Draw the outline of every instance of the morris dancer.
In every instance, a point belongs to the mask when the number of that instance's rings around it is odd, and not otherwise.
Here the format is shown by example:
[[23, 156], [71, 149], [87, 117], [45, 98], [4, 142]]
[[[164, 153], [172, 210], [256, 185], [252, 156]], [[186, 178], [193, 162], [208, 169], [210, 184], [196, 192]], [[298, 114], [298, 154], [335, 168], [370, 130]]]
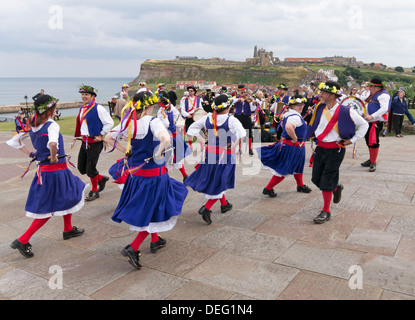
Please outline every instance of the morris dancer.
[[306, 139], [314, 135], [318, 141], [315, 151], [312, 172], [312, 181], [322, 192], [324, 202], [324, 206], [321, 212], [313, 221], [317, 224], [323, 224], [331, 219], [330, 206], [332, 199], [335, 204], [340, 202], [343, 188], [343, 184], [338, 184], [339, 178], [339, 168], [344, 158], [346, 146], [354, 143], [364, 137], [368, 127], [367, 123], [354, 109], [341, 105], [337, 102], [337, 98], [342, 95], [338, 82], [328, 81], [319, 85], [320, 92], [319, 98], [321, 102], [316, 108], [310, 122], [310, 126], [307, 131]]
[[167, 129], [169, 131], [172, 143], [173, 151], [166, 154], [166, 159], [170, 159], [171, 163], [167, 163], [167, 167], [171, 164], [174, 168], [179, 170], [182, 174], [184, 183], [188, 176], [185, 170], [183, 163], [184, 158], [190, 154], [191, 152], [187, 145], [181, 136], [179, 135], [175, 124], [180, 114], [176, 107], [172, 106], [168, 98], [168, 94], [163, 90], [160, 94], [160, 100], [158, 104], [161, 106], [158, 111], [157, 118], [161, 120], [163, 124]]
[[[248, 137], [249, 155], [253, 155], [252, 144], [253, 136], [251, 115], [256, 111], [256, 103], [252, 103], [253, 99], [247, 95], [246, 87], [243, 85], [239, 85], [238, 88], [237, 95], [233, 99], [232, 103], [235, 108], [235, 115], [234, 113], [235, 118], [239, 120], [245, 130], [248, 130]], [[239, 150], [241, 153], [241, 144]]]
[[[181, 113], [182, 117], [185, 119], [184, 136], [186, 136], [188, 130], [191, 124], [194, 123], [193, 116], [196, 110], [200, 108], [204, 109], [203, 108], [202, 103], [203, 100], [199, 97], [196, 96], [197, 89], [193, 86], [187, 86], [188, 96], [182, 98], [180, 103]], [[188, 137], [187, 143], [188, 141], [189, 146], [192, 147], [192, 139]]]
[[383, 129], [385, 121], [387, 121], [389, 110], [391, 106], [391, 97], [384, 87], [381, 80], [378, 78], [373, 78], [368, 84], [370, 95], [368, 99], [369, 102], [366, 108], [367, 112], [364, 117], [369, 123], [369, 128], [365, 136], [366, 144], [369, 149], [370, 158], [360, 165], [364, 167], [369, 167], [369, 171], [372, 172], [376, 171], [377, 160], [380, 146], [379, 136]]
[[266, 129], [265, 128], [265, 122], [268, 115], [267, 116], [267, 111], [265, 108], [265, 104], [266, 100], [264, 97], [264, 93], [260, 90], [258, 90], [255, 96], [254, 104], [255, 102], [256, 104], [256, 112], [254, 124], [259, 123], [262, 130]]
[[[152, 254], [166, 245], [166, 240], [158, 236], [158, 232], [164, 232], [173, 228], [181, 211], [188, 191], [184, 184], [169, 177], [165, 165], [163, 153], [170, 143], [170, 135], [160, 120], [152, 117], [153, 109], [158, 101], [158, 97], [147, 92], [140, 92], [134, 96], [133, 100], [128, 104], [126, 117], [129, 118], [127, 122], [122, 122], [106, 136], [105, 141], [114, 146], [124, 154], [128, 155], [131, 166], [128, 170], [124, 187], [117, 207], [112, 217], [114, 221], [119, 223], [123, 221], [130, 225], [130, 230], [139, 232], [136, 238], [120, 252], [129, 259], [129, 263], [137, 269], [142, 268], [139, 259], [140, 253], [139, 249], [141, 244], [147, 236], [151, 233], [151, 242], [150, 247]], [[131, 137], [126, 147], [116, 141], [123, 137]]]
[[191, 125], [188, 132], [189, 136], [197, 136], [200, 142], [204, 145], [206, 141], [200, 134], [201, 130], [206, 129], [208, 134], [208, 140], [204, 155], [201, 162], [197, 167], [197, 170], [192, 173], [184, 183], [195, 191], [202, 193], [208, 201], [198, 211], [202, 216], [203, 220], [208, 224], [212, 224], [211, 215], [211, 209], [218, 199], [220, 199], [221, 207], [221, 212], [224, 213], [232, 209], [232, 204], [227, 201], [225, 197], [226, 190], [234, 188], [236, 163], [235, 149], [239, 144], [240, 139], [246, 136], [246, 132], [241, 123], [234, 117], [229, 115], [230, 106], [226, 95], [221, 95], [215, 98], [215, 110]]
[[11, 243], [11, 248], [16, 249], [26, 258], [34, 257], [29, 239], [53, 216], [63, 216], [64, 225], [63, 238], [65, 240], [82, 235], [85, 231], [72, 225], [72, 213], [79, 211], [84, 206], [84, 194], [85, 184], [68, 169], [63, 139], [59, 125], [53, 120], [58, 100], [48, 95], [43, 95], [35, 100], [33, 109], [36, 113], [28, 120], [31, 127], [28, 131], [29, 135], [21, 138], [23, 140], [30, 136], [32, 144], [36, 151], [32, 152], [15, 136], [6, 143], [10, 146], [16, 148], [33, 158], [39, 161], [38, 169], [30, 187], [25, 208], [27, 217], [34, 219], [31, 225], [23, 235]]
[[306, 99], [299, 96], [295, 96], [288, 102], [289, 110], [284, 116], [282, 126], [283, 130], [282, 135], [283, 140], [273, 145], [257, 148], [258, 154], [263, 165], [272, 171], [273, 176], [268, 185], [263, 190], [263, 194], [267, 195], [272, 198], [277, 196], [273, 189], [278, 184], [284, 180], [287, 175], [293, 175], [297, 183], [297, 192], [310, 193], [311, 189], [303, 183], [303, 173], [306, 155], [305, 144], [305, 138], [307, 130], [307, 126], [301, 115]]
[[275, 127], [276, 134], [277, 136], [277, 140], [280, 140], [281, 138], [282, 131], [281, 122], [283, 119], [282, 115], [284, 114], [285, 108], [282, 109], [278, 115], [278, 103], [283, 103], [285, 107], [287, 105], [289, 100], [290, 100], [290, 97], [288, 93], [288, 87], [284, 84], [280, 84], [280, 85], [276, 87], [278, 88], [278, 92], [276, 96], [276, 98], [270, 109], [273, 114], [274, 112], [272, 127]]
[[92, 86], [82, 85], [79, 90], [84, 104], [80, 109], [76, 122], [75, 137], [82, 137], [82, 143], [78, 157], [78, 170], [82, 175], [87, 174], [91, 181], [92, 188], [85, 200], [92, 201], [99, 198], [99, 192], [103, 192], [106, 182], [110, 179], [106, 176], [100, 175], [96, 167], [99, 159], [100, 154], [104, 146], [103, 136], [110, 131], [114, 124], [113, 120], [104, 107], [95, 102], [97, 92]]

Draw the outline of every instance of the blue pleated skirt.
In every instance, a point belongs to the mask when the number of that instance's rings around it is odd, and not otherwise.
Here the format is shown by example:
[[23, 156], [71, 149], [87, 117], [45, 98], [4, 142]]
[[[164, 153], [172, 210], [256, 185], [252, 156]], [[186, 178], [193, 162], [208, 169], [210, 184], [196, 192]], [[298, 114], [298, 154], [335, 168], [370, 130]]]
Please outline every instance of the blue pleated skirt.
[[168, 231], [174, 227], [178, 216], [181, 213], [183, 205], [188, 193], [186, 186], [182, 183], [172, 178], [171, 179], [167, 173], [160, 176], [150, 177], [129, 176], [125, 184], [117, 207], [112, 217], [112, 220], [119, 223], [124, 222], [130, 225], [130, 229], [136, 231], [146, 231], [151, 233]]
[[[214, 198], [214, 196], [219, 196], [228, 189], [233, 189], [235, 186], [235, 172], [236, 168], [235, 159], [235, 155], [228, 155], [224, 157], [225, 164], [219, 159], [219, 155], [212, 155], [214, 160], [216, 156], [216, 161], [209, 161], [209, 153], [205, 160], [208, 163], [200, 163], [196, 171], [195, 171], [185, 180], [185, 184], [197, 192], [203, 193], [208, 198]], [[216, 162], [218, 163], [211, 163]]]
[[288, 175], [292, 175], [295, 173], [303, 173], [304, 169], [305, 160], [306, 154], [305, 146], [301, 147], [297, 147], [286, 145], [281, 146], [281, 142], [277, 142], [279, 143], [269, 146], [260, 147], [256, 149], [262, 163], [266, 167], [279, 174], [283, 176]]
[[72, 174], [72, 172], [68, 169], [63, 170], [48, 172], [41, 172], [42, 184], [38, 184], [38, 175], [36, 174], [31, 184], [25, 208], [27, 216], [35, 218], [47, 218], [55, 215], [60, 216], [78, 211], [81, 209], [84, 203], [84, 193], [85, 185], [80, 178]]

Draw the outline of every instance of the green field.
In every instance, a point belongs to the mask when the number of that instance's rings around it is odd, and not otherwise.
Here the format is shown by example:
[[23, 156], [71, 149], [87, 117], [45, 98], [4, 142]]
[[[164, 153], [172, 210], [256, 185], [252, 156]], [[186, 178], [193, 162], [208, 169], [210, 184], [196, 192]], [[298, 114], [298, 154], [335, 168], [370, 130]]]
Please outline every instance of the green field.
[[[72, 116], [70, 117], [61, 117], [59, 121], [55, 121], [59, 124], [61, 132], [63, 135], [72, 136], [74, 135], [75, 129], [76, 116]], [[4, 131], [15, 132], [15, 126], [14, 122], [3, 122], [1, 123], [0, 124], [0, 131]], [[119, 123], [119, 119], [113, 118], [115, 126]]]

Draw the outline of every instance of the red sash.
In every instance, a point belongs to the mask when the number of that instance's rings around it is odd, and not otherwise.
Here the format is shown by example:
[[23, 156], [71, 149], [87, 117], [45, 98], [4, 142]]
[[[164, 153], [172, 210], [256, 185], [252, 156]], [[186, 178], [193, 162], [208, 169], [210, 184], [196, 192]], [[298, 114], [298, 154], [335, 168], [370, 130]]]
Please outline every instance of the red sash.
[[[335, 112], [333, 116], [324, 130], [317, 138], [317, 140], [321, 141], [331, 132], [338, 121], [340, 106], [339, 106]], [[324, 110], [322, 114], [321, 116], [325, 115], [324, 114]]]
[[132, 173], [127, 169], [124, 171], [121, 177], [114, 181], [114, 183], [121, 184], [125, 184], [126, 181], [130, 173], [135, 176], [144, 177], [152, 177], [164, 175], [166, 172], [167, 174], [167, 168], [165, 166], [158, 168], [144, 169], [140, 169]]
[[64, 162], [59, 164], [43, 165], [39, 165], [39, 168], [40, 172], [48, 172], [59, 171], [67, 169], [67, 164], [68, 163]]

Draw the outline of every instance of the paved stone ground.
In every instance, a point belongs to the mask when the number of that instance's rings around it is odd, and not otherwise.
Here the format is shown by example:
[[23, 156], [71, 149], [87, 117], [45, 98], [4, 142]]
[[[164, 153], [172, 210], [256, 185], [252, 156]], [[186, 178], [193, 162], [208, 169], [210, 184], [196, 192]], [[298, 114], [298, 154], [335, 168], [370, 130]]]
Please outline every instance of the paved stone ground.
[[[260, 167], [257, 156], [251, 157], [244, 153], [237, 168], [237, 188], [228, 192], [227, 197], [234, 206], [232, 211], [222, 215], [218, 203], [213, 208], [213, 224], [205, 225], [197, 211], [204, 202], [203, 196], [190, 190], [176, 228], [161, 235], [168, 240], [167, 245], [156, 254], [150, 254], [148, 238], [142, 245], [141, 270], [134, 270], [119, 251], [135, 237], [126, 224], [118, 224], [110, 220], [122, 191], [110, 182], [99, 200], [85, 204], [84, 208], [73, 216], [73, 224], [86, 229], [82, 237], [62, 241], [63, 218], [52, 218], [31, 240], [35, 257], [26, 259], [10, 247], [10, 243], [24, 232], [32, 221], [25, 216], [24, 207], [30, 183], [34, 176], [34, 167], [23, 180], [17, 177], [24, 171], [15, 164], [26, 165], [29, 160], [20, 152], [9, 148], [5, 143], [11, 133], [0, 133], [0, 190], [1, 198], [0, 225], [0, 299], [56, 299], [87, 300], [91, 299], [212, 300], [236, 300], [253, 299], [268, 300], [323, 299], [350, 300], [372, 300], [415, 299], [415, 150], [415, 136], [383, 138], [377, 172], [370, 173], [359, 165], [368, 158], [368, 152], [362, 140], [357, 145], [358, 158], [352, 159], [352, 149], [348, 150], [341, 169], [341, 181], [345, 186], [342, 201], [332, 207], [332, 221], [323, 225], [315, 225], [312, 220], [322, 208], [321, 192], [311, 183], [311, 169], [306, 164], [304, 182], [313, 189], [311, 194], [297, 194], [293, 177], [288, 178], [275, 188], [279, 197], [272, 199], [262, 195], [262, 189], [269, 182], [270, 174]], [[58, 266], [63, 269], [62, 289], [51, 290], [49, 280], [56, 284], [51, 266]], [[101, 155], [99, 168], [104, 174], [120, 154]], [[76, 164], [78, 145], [70, 151], [71, 137], [65, 137], [66, 149]], [[185, 166], [190, 174], [196, 162], [196, 158]], [[363, 281], [361, 289], [352, 290], [350, 286], [358, 286], [360, 277]], [[171, 171], [172, 177], [181, 180], [179, 171]], [[307, 143], [307, 161], [311, 153], [311, 146]]]

